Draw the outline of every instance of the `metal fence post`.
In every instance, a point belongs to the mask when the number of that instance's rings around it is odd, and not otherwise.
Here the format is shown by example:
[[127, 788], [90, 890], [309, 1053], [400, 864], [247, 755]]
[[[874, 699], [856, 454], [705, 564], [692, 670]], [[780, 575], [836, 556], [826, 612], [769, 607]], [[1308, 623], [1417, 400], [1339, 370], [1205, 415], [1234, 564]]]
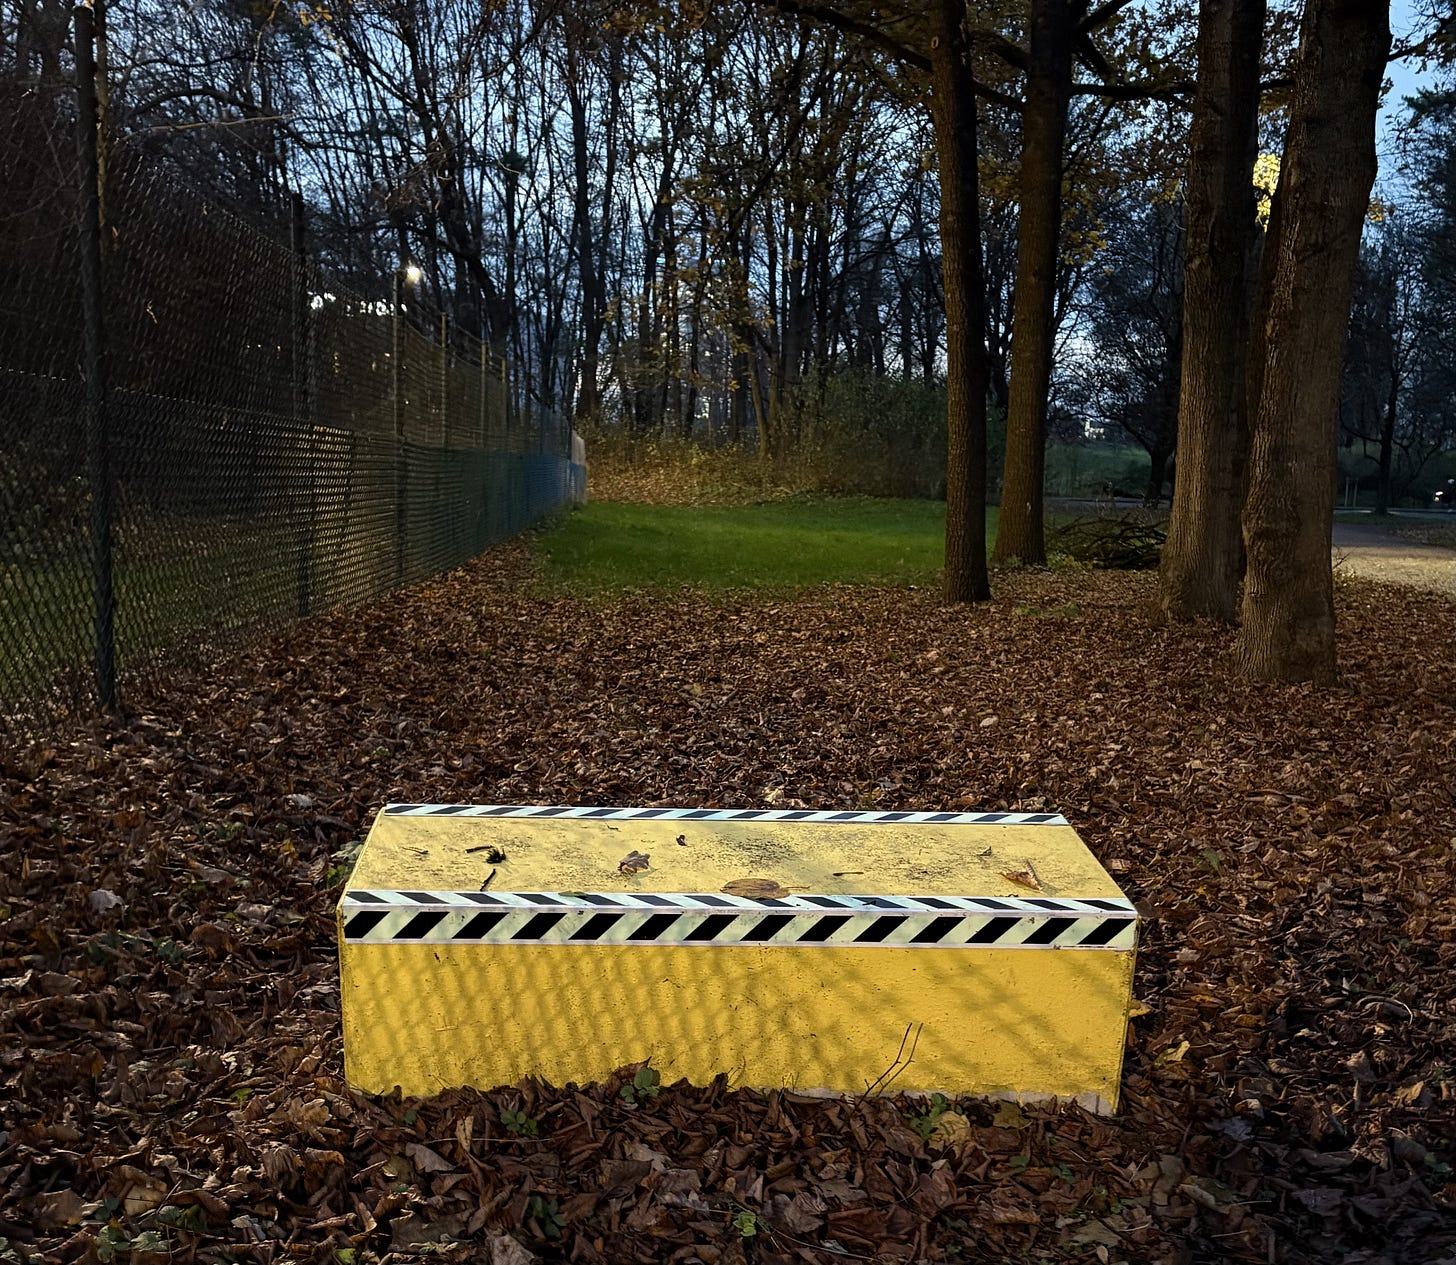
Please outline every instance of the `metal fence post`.
[[91, 8], [81, 4], [74, 12], [77, 125], [79, 244], [83, 331], [81, 372], [86, 386], [86, 441], [90, 490], [90, 536], [95, 637], [94, 674], [99, 704], [107, 711], [116, 709], [115, 623], [112, 502], [105, 354], [100, 186], [99, 125], [94, 18]]
[[296, 424], [308, 428], [305, 470], [306, 487], [302, 499], [304, 504], [297, 509], [300, 519], [297, 550], [297, 612], [300, 617], [309, 616], [312, 605], [311, 581], [313, 540], [317, 490], [317, 453], [310, 409], [308, 382], [309, 368], [309, 318], [305, 232], [305, 208], [302, 193], [292, 192], [290, 199], [290, 237], [294, 268], [294, 285], [292, 289], [292, 342], [293, 412]]
[[489, 353], [482, 341], [480, 345], [480, 451], [484, 451], [491, 447], [491, 425], [488, 420], [491, 394], [486, 376], [486, 365], [489, 361]]
[[507, 356], [502, 352], [500, 367], [500, 376], [504, 405], [504, 424], [508, 434], [514, 432], [514, 411], [508, 369]]
[[448, 378], [449, 360], [448, 315], [443, 310], [440, 315], [440, 379], [441, 401], [441, 442], [444, 449], [449, 447], [450, 432]]
[[404, 418], [402, 391], [402, 347], [400, 314], [401, 280], [400, 266], [396, 266], [392, 275], [392, 348], [391, 361], [392, 369], [396, 480], [395, 495], [395, 529], [396, 541], [395, 580], [397, 585], [403, 583], [405, 572], [406, 538], [406, 499], [407, 483]]

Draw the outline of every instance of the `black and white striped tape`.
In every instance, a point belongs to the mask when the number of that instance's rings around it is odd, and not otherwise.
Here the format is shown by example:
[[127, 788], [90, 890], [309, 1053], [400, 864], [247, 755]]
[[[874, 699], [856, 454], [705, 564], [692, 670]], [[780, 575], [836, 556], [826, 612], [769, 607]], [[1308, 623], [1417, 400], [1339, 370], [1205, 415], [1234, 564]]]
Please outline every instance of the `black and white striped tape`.
[[703, 894], [444, 892], [350, 890], [341, 901], [344, 940], [349, 943], [387, 943], [764, 945], [1132, 949], [1136, 942], [1136, 910], [1126, 899], [857, 896], [804, 895], [762, 899]]
[[592, 820], [640, 820], [833, 823], [854, 824], [891, 824], [1068, 825], [1063, 815], [1052, 813], [954, 812], [871, 812], [785, 809], [781, 810], [582, 807], [578, 806], [518, 806], [429, 804], [387, 804], [383, 814], [400, 816], [521, 818]]

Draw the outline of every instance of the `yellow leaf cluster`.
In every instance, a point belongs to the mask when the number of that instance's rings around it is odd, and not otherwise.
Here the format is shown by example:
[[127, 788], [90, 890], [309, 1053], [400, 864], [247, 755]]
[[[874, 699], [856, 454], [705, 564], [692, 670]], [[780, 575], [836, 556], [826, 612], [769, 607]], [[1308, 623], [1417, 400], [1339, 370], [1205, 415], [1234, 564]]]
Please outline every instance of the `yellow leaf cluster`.
[[[1264, 229], [1268, 228], [1273, 193], [1277, 185], [1281, 167], [1280, 155], [1272, 153], [1260, 153], [1256, 159], [1253, 171], [1253, 183], [1257, 194], [1256, 211], [1259, 224]], [[1377, 195], [1371, 198], [1366, 217], [1370, 223], [1383, 223], [1391, 213], [1391, 206]]]
[[1256, 216], [1261, 227], [1267, 229], [1269, 222], [1273, 194], [1277, 185], [1280, 171], [1280, 156], [1273, 153], [1260, 153], [1255, 160], [1253, 172], [1253, 183], [1256, 190]]

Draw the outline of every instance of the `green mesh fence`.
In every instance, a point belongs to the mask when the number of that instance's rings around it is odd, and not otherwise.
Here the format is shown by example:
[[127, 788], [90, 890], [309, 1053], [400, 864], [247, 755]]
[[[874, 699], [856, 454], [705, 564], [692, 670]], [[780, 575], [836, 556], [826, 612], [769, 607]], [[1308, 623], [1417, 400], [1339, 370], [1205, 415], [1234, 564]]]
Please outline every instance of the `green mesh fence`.
[[15, 93], [0, 109], [9, 122], [0, 143], [0, 727], [26, 726], [97, 705], [97, 478], [105, 479], [115, 606], [115, 669], [120, 686], [182, 652], [202, 652], [283, 621], [366, 599], [462, 563], [582, 493], [583, 468], [572, 462], [571, 429], [549, 413], [511, 403], [503, 360], [429, 311], [402, 272], [368, 295], [344, 285], [298, 251], [285, 206], [274, 224], [249, 223], [200, 195], [165, 164], [117, 146], [105, 156], [100, 279], [105, 391], [99, 411], [86, 389], [84, 182], [76, 147], [74, 94]]

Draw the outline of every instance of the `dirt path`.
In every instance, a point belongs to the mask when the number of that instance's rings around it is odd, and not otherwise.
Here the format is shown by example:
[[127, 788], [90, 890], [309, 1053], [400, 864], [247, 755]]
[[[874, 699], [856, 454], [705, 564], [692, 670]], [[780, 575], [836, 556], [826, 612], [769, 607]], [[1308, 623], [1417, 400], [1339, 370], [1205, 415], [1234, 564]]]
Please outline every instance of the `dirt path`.
[[1358, 576], [1456, 596], [1456, 550], [1418, 543], [1403, 538], [1384, 528], [1336, 521], [1333, 531], [1333, 557], [1336, 570]]
[[[1456, 519], [1402, 516], [1382, 525], [1337, 521], [1333, 528], [1332, 558], [1337, 572], [1439, 593], [1456, 597], [1456, 548], [1421, 543], [1398, 532], [1435, 524], [1442, 530], [1447, 522], [1456, 527]], [[1060, 500], [1053, 503], [1056, 509], [1069, 514], [1103, 513], [1108, 509], [1106, 502]], [[1117, 512], [1137, 510], [1136, 503], [1117, 502]]]

